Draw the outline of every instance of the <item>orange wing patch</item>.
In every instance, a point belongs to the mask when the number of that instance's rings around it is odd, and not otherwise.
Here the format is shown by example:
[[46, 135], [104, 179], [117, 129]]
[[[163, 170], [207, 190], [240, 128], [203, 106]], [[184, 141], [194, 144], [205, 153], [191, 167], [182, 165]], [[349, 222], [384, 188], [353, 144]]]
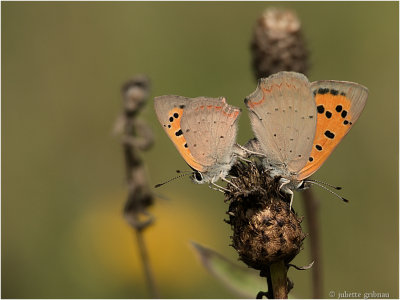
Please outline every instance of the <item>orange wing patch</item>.
[[204, 167], [197, 162], [192, 155], [189, 149], [185, 138], [181, 128], [181, 120], [183, 112], [183, 108], [177, 108], [172, 109], [168, 114], [168, 123], [163, 125], [168, 135], [174, 144], [181, 155], [190, 166], [194, 169], [200, 172], [204, 172]]
[[308, 162], [305, 166], [299, 173], [297, 179], [302, 180], [310, 176], [319, 169], [350, 129], [352, 124], [352, 117], [350, 113], [350, 109], [351, 103], [344, 93], [333, 89], [321, 88], [314, 92], [317, 108], [317, 123], [315, 136], [311, 153]]

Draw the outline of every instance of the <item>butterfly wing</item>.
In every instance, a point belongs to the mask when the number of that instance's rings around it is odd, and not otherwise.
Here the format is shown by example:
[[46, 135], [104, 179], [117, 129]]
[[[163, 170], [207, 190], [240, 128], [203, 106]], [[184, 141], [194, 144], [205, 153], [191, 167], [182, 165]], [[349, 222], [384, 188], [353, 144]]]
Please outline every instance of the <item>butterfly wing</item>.
[[301, 180], [310, 176], [318, 170], [355, 123], [360, 115], [365, 105], [368, 94], [368, 89], [360, 84], [350, 82], [336, 81], [318, 81], [311, 84], [311, 88], [315, 97], [317, 108], [317, 127], [312, 150], [310, 156], [309, 161], [299, 174], [297, 179]]
[[256, 90], [244, 100], [250, 112], [250, 118], [253, 131], [260, 144], [263, 151], [266, 155], [269, 163], [275, 166], [281, 166], [291, 173], [296, 173], [302, 169], [307, 163], [311, 150], [315, 132], [316, 124], [316, 107], [308, 79], [304, 75], [293, 72], [280, 72], [267, 78], [260, 79]]
[[237, 130], [237, 119], [240, 113], [239, 109], [227, 104], [225, 98], [208, 98], [204, 97], [192, 98], [170, 95], [172, 96], [163, 96], [155, 98], [155, 107], [156, 113], [160, 122], [170, 138], [186, 162], [194, 169], [200, 172], [207, 172], [213, 165], [227, 163], [232, 153], [232, 149], [235, 142]]
[[228, 164], [231, 159], [232, 149], [236, 139], [237, 129], [237, 120], [241, 110], [227, 104], [225, 98], [209, 98], [199, 97], [191, 100], [184, 112], [182, 123], [182, 128], [193, 156], [203, 162], [208, 166], [219, 164]]

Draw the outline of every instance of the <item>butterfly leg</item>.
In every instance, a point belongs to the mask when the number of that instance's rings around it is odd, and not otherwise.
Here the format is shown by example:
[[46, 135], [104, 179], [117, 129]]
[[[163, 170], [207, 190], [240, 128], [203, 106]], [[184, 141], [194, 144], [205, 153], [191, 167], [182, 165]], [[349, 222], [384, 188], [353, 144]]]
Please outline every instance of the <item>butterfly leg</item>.
[[282, 177], [279, 182], [282, 184], [279, 186], [279, 190], [282, 190], [285, 192], [287, 192], [287, 189], [286, 188], [283, 190], [283, 188], [286, 184], [290, 183], [290, 180]]
[[221, 177], [222, 180], [228, 183], [233, 186], [239, 190], [239, 187], [230, 181], [223, 177]]
[[290, 202], [289, 211], [291, 211], [292, 207], [292, 205], [294, 197], [293, 190], [292, 192], [289, 188], [288, 190], [289, 195], [290, 193]]
[[260, 153], [256, 152], [248, 149], [238, 144], [235, 144], [234, 151], [234, 153], [241, 157], [241, 158], [246, 157], [248, 156], [244, 154], [247, 153], [253, 155], [265, 157], [267, 155]]
[[252, 163], [252, 161], [248, 159], [244, 158], [240, 156], [239, 155], [239, 159], [240, 159], [248, 163]]
[[[225, 188], [214, 183], [211, 183], [213, 186], [209, 185], [210, 188], [216, 190], [217, 190], [223, 193], [227, 192], [231, 192], [229, 190]], [[214, 185], [216, 187], [213, 187]]]
[[210, 185], [208, 185], [209, 188], [220, 192], [225, 193], [223, 190], [219, 189], [216, 188]]
[[281, 185], [279, 187], [279, 191], [281, 191], [281, 190], [286, 193], [290, 195], [290, 204], [289, 208], [291, 211], [294, 195], [293, 191], [287, 187], [283, 187], [286, 185], [291, 182], [290, 181], [290, 180], [285, 178], [281, 178], [280, 181]]

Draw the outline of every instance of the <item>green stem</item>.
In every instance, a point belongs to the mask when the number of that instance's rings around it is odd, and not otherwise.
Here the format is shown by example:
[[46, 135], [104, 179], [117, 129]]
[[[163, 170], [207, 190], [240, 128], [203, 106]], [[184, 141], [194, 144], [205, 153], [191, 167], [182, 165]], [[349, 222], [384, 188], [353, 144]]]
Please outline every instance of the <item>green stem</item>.
[[319, 203], [311, 189], [307, 189], [302, 193], [304, 206], [305, 208], [305, 213], [308, 226], [310, 245], [311, 257], [314, 262], [312, 269], [313, 298], [316, 299], [322, 298], [323, 292], [323, 287], [321, 250], [320, 244], [321, 245], [319, 229], [320, 228], [319, 223], [318, 217], [319, 213]]
[[139, 249], [141, 259], [143, 266], [143, 268], [145, 275], [148, 288], [151, 298], [159, 298], [159, 295], [151, 269], [150, 265], [147, 251], [143, 236], [142, 231], [141, 229], [136, 229], [136, 234], [137, 242]]
[[274, 263], [270, 266], [270, 274], [272, 286], [272, 294], [274, 299], [287, 299], [288, 297], [287, 276], [287, 272], [288, 270], [283, 260], [278, 262]]

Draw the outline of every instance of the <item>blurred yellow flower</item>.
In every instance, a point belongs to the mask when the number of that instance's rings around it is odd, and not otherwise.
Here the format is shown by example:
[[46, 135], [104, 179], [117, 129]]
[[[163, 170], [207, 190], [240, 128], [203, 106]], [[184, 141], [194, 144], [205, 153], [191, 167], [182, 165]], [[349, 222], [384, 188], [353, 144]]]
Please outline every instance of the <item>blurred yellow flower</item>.
[[[189, 241], [194, 240], [205, 242], [221, 239], [218, 235], [222, 230], [215, 230], [213, 223], [208, 220], [209, 216], [203, 212], [195, 211], [191, 204], [174, 196], [174, 200], [168, 201], [158, 201], [151, 212], [156, 218], [155, 224], [146, 230], [144, 236], [149, 253], [150, 261], [157, 282], [161, 288], [164, 286], [169, 289], [189, 289], [209, 276], [199, 264], [190, 246]], [[126, 196], [120, 192], [98, 201], [99, 205], [87, 209], [76, 222], [72, 230], [69, 242], [75, 245], [82, 263], [92, 265], [88, 267], [96, 273], [96, 269], [106, 273], [115, 280], [115, 284], [123, 282], [128, 285], [137, 285], [144, 289], [144, 277], [137, 247], [135, 233], [124, 220], [122, 214], [122, 201]], [[217, 222], [224, 227], [222, 222], [223, 216]]]

